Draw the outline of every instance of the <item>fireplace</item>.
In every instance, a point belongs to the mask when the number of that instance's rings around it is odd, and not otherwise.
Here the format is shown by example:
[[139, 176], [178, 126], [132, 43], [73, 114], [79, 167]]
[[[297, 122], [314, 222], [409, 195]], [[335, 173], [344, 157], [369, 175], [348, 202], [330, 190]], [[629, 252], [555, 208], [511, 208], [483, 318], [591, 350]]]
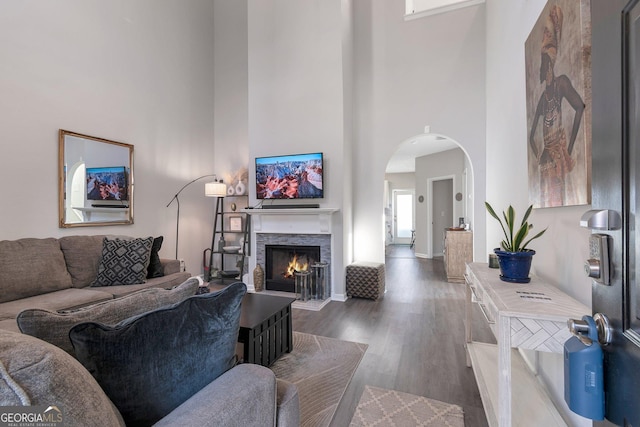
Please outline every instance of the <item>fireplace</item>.
[[305, 271], [310, 270], [310, 266], [315, 263], [321, 261], [321, 253], [320, 246], [286, 245], [265, 245], [265, 287], [267, 290], [291, 292], [295, 292], [295, 282], [294, 271]]

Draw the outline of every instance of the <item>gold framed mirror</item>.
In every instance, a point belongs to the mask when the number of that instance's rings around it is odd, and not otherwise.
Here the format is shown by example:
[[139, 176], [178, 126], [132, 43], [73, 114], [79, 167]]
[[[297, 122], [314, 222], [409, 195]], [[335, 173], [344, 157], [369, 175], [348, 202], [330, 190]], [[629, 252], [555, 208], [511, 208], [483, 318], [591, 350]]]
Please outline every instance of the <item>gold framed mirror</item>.
[[133, 145], [117, 142], [59, 129], [59, 224], [60, 228], [76, 227], [133, 224]]

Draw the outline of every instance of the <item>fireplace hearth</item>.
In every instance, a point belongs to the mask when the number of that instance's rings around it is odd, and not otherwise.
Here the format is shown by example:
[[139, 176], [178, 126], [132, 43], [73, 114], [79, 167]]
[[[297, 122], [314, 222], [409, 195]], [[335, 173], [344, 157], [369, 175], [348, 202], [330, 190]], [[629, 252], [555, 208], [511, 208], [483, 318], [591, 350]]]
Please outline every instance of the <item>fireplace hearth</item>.
[[311, 265], [317, 262], [321, 261], [320, 246], [286, 245], [265, 245], [265, 288], [269, 290], [295, 293], [295, 282], [294, 271], [308, 271]]

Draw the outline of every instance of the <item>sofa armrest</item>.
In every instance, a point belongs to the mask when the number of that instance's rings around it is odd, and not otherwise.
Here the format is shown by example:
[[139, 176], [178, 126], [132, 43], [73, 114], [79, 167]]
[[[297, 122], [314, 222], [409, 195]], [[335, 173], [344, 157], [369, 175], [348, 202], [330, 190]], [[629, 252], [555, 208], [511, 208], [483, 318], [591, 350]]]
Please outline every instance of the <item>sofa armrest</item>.
[[158, 427], [170, 426], [217, 427], [221, 426], [256, 427], [274, 426], [276, 419], [276, 378], [271, 370], [263, 366], [251, 364], [240, 364], [223, 374], [155, 424]]
[[161, 259], [160, 261], [164, 271], [164, 275], [166, 276], [172, 274], [180, 272], [180, 261], [175, 259]]

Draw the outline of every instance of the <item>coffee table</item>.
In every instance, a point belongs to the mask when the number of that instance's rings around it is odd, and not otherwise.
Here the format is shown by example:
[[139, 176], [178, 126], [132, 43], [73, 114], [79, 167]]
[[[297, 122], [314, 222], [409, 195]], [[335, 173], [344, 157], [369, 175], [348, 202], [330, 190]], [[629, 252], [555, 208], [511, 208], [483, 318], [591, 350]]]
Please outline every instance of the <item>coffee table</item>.
[[295, 300], [295, 298], [282, 297], [252, 293], [248, 293], [244, 296], [242, 301], [238, 342], [243, 343], [243, 363], [253, 363], [269, 367], [280, 357], [285, 353], [291, 352], [293, 348], [292, 320], [291, 305]]

